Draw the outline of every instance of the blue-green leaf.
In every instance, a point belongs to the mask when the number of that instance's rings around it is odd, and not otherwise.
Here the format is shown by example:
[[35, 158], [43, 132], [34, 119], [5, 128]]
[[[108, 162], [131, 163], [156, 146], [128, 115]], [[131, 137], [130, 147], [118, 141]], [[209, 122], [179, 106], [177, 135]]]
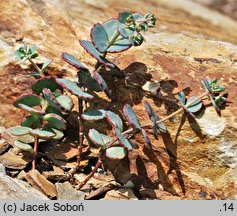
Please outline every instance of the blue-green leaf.
[[10, 132], [12, 135], [16, 136], [20, 136], [28, 134], [31, 130], [31, 128], [22, 126], [17, 126], [13, 128], [12, 128]]
[[20, 104], [24, 104], [30, 107], [41, 105], [43, 101], [43, 98], [35, 94], [24, 94], [22, 95], [15, 100], [14, 105], [15, 107], [19, 107], [18, 105]]
[[124, 147], [129, 150], [132, 150], [133, 149], [131, 145], [127, 139], [126, 139], [118, 128], [114, 128], [114, 130], [113, 130], [115, 134], [118, 139], [119, 143]]
[[36, 136], [41, 138], [44, 139], [49, 139], [54, 137], [56, 135], [53, 133], [48, 131], [37, 129], [33, 129], [35, 130], [31, 130], [30, 133], [32, 136]]
[[31, 116], [27, 116], [23, 122], [22, 121], [21, 126], [29, 127], [34, 129], [37, 128], [40, 122], [40, 119], [38, 115], [29, 115]]
[[14, 142], [14, 146], [15, 146], [23, 151], [28, 151], [32, 153], [33, 151], [33, 150], [32, 146], [21, 141], [17, 140], [15, 141]]
[[132, 108], [129, 104], [126, 104], [123, 109], [124, 117], [125, 115], [126, 119], [128, 122], [133, 128], [141, 130], [141, 125], [135, 113]]
[[87, 93], [82, 91], [78, 86], [77, 83], [67, 79], [60, 78], [56, 78], [56, 82], [65, 89], [71, 93], [82, 99], [86, 100], [90, 100], [93, 99], [93, 96]]
[[127, 152], [125, 148], [121, 147], [112, 147], [107, 149], [106, 150], [106, 156], [111, 159], [114, 159], [119, 160], [123, 159], [127, 156]]
[[[200, 99], [198, 100], [193, 104], [191, 106], [187, 107], [188, 111], [190, 111], [192, 113], [198, 112], [202, 107], [202, 102]], [[186, 104], [188, 104], [197, 99], [197, 98], [198, 97], [194, 96], [188, 99]]]
[[87, 70], [85, 71], [89, 70], [80, 62], [73, 56], [70, 54], [66, 52], [65, 51], [62, 55], [62, 57], [64, 60], [65, 61], [71, 65], [75, 67], [80, 70]]
[[132, 14], [133, 13], [129, 11], [125, 11], [120, 13], [119, 12], [118, 20], [122, 23], [126, 23], [127, 22], [127, 18], [131, 16]]
[[48, 66], [52, 63], [53, 60], [51, 59], [49, 59], [45, 61], [41, 69], [42, 72], [44, 72]]
[[63, 89], [56, 83], [55, 78], [49, 77], [44, 77], [39, 79], [32, 85], [32, 88], [33, 92], [37, 93], [35, 94], [40, 94], [44, 88], [50, 89], [51, 92], [53, 92], [57, 90], [58, 89]]
[[115, 67], [114, 64], [109, 61], [104, 57], [103, 58], [103, 54], [98, 51], [91, 42], [84, 40], [80, 40], [80, 42], [81, 46], [85, 49], [88, 54], [89, 54], [97, 60], [102, 64], [108, 67], [113, 68]]
[[113, 112], [109, 111], [106, 112], [106, 117], [108, 121], [112, 126], [112, 127], [116, 127], [117, 128], [121, 131], [123, 131], [123, 123], [120, 117], [118, 116], [120, 115], [118, 115]]
[[109, 45], [108, 37], [106, 32], [102, 24], [96, 23], [91, 30], [91, 38], [93, 43], [95, 47], [100, 53], [104, 53], [108, 49]]
[[86, 112], [84, 112], [81, 116], [84, 120], [91, 121], [96, 121], [104, 119], [106, 114], [106, 111], [102, 109], [98, 110], [90, 110]]
[[54, 127], [57, 129], [61, 130], [65, 130], [66, 128], [66, 122], [62, 117], [58, 115], [53, 113], [48, 113], [50, 114], [47, 114], [43, 116], [43, 120], [47, 121], [48, 122]]

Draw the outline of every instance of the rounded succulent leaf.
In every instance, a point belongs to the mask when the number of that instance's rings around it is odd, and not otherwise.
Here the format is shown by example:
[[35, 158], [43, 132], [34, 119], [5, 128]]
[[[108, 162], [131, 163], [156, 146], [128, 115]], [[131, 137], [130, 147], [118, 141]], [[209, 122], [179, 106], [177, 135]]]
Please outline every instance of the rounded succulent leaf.
[[94, 75], [95, 80], [97, 81], [102, 88], [103, 90], [109, 98], [111, 98], [111, 94], [108, 88], [107, 84], [103, 78], [99, 73], [95, 72]]
[[100, 53], [105, 53], [109, 46], [109, 42], [107, 34], [105, 30], [104, 26], [98, 23], [94, 25], [91, 30], [91, 39], [95, 47]]
[[20, 136], [28, 134], [32, 129], [28, 127], [22, 126], [17, 126], [13, 128], [12, 128], [10, 132], [12, 135], [16, 136]]
[[125, 115], [126, 119], [128, 122], [133, 128], [141, 130], [141, 125], [135, 113], [132, 108], [129, 104], [126, 104], [123, 109], [124, 117]]
[[48, 122], [54, 127], [60, 130], [65, 130], [66, 128], [66, 121], [60, 116], [56, 114], [50, 113], [48, 114], [47, 114], [43, 116], [43, 120], [44, 120]]
[[88, 71], [80, 71], [78, 74], [79, 82], [80, 86], [88, 89], [92, 91], [100, 92], [102, 89], [102, 88], [95, 78], [92, 77], [90, 72]]
[[185, 105], [186, 101], [186, 99], [185, 95], [183, 91], [182, 91], [178, 93], [178, 100], [179, 100], [181, 104]]
[[96, 121], [104, 119], [106, 114], [106, 111], [102, 109], [98, 110], [91, 110], [84, 112], [81, 116], [84, 120], [91, 121]]
[[197, 98], [198, 97], [194, 96], [188, 99], [186, 104], [192, 103], [192, 101], [197, 100], [196, 102], [188, 107], [187, 106], [188, 111], [190, 111], [192, 113], [198, 112], [202, 107], [202, 101], [199, 99], [198, 101]]
[[57, 129], [50, 124], [46, 124], [43, 129], [43, 130], [48, 131], [55, 134], [54, 138], [53, 136], [52, 139], [57, 140], [62, 139], [64, 135], [63, 131], [62, 131], [58, 129]]
[[45, 88], [50, 89], [51, 92], [53, 92], [57, 90], [58, 89], [62, 89], [62, 87], [58, 85], [58, 84], [55, 80], [55, 78], [49, 77], [45, 77], [38, 79], [32, 86], [32, 90], [37, 94], [39, 94], [43, 92], [41, 91]]
[[56, 78], [56, 82], [65, 89], [72, 94], [75, 95], [80, 98], [85, 100], [89, 100], [93, 99], [93, 96], [89, 94], [82, 91], [79, 87], [76, 82], [66, 79], [60, 78]]
[[27, 116], [23, 122], [22, 121], [21, 126], [23, 126], [31, 128], [37, 128], [38, 124], [40, 123], [40, 119], [38, 115], [29, 115], [31, 116]]
[[85, 51], [98, 61], [102, 64], [108, 67], [113, 68], [115, 67], [114, 64], [109, 61], [104, 57], [103, 58], [102, 53], [99, 52], [94, 46], [91, 42], [84, 40], [80, 40], [80, 44], [85, 50]]
[[72, 100], [69, 96], [65, 95], [61, 95], [56, 98], [56, 99], [61, 106], [59, 107], [62, 108], [63, 106], [63, 110], [67, 111], [68, 112], [69, 112], [73, 109], [74, 105], [73, 101]]
[[114, 129], [114, 133], [118, 139], [119, 143], [124, 147], [129, 150], [132, 150], [133, 148], [129, 142], [123, 135], [119, 129], [115, 128]]
[[121, 131], [123, 131], [123, 123], [120, 117], [118, 116], [120, 115], [118, 115], [113, 112], [109, 111], [106, 112], [106, 117], [108, 121], [112, 126], [112, 127], [116, 127], [117, 128]]
[[14, 141], [14, 146], [22, 150], [23, 151], [27, 151], [32, 153], [33, 151], [33, 150], [32, 146], [28, 144], [18, 140]]
[[145, 130], [144, 131], [143, 127], [141, 131], [145, 141], [145, 145], [146, 143], [147, 148], [152, 149], [151, 141], [150, 140]]
[[63, 60], [66, 61], [66, 62], [80, 70], [87, 70], [85, 71], [89, 70], [80, 62], [73, 56], [70, 54], [66, 52], [65, 51], [62, 55]]
[[111, 159], [114, 159], [119, 160], [123, 159], [127, 156], [127, 152], [125, 148], [121, 147], [112, 147], [107, 149], [106, 150], [106, 156]]
[[26, 105], [30, 107], [41, 105], [43, 101], [43, 98], [35, 94], [24, 94], [22, 95], [15, 100], [14, 105], [16, 107], [20, 107], [17, 105], [22, 104]]
[[42, 72], [44, 72], [48, 66], [52, 63], [53, 60], [51, 59], [49, 59], [45, 61], [41, 69]]
[[31, 135], [39, 137], [43, 139], [49, 139], [54, 137], [55, 135], [56, 134], [48, 131], [37, 129], [33, 129], [35, 130], [31, 130], [30, 133]]
[[118, 18], [119, 22], [124, 23], [128, 22], [127, 21], [127, 17], [128, 19], [132, 14], [132, 12], [128, 11], [124, 11], [120, 13], [119, 14]]
[[45, 113], [41, 110], [39, 110], [28, 106], [24, 104], [18, 104], [18, 106], [19, 108], [32, 114], [33, 115], [42, 115]]
[[110, 53], [116, 52], [120, 52], [128, 49], [132, 46], [131, 42], [127, 39], [121, 36], [121, 35], [116, 38], [116, 40], [114, 40], [114, 38], [118, 31], [118, 28], [123, 26], [121, 22], [120, 22], [116, 19], [110, 19], [102, 24], [107, 34], [108, 40], [110, 45], [108, 49], [107, 48], [107, 52], [112, 52]]

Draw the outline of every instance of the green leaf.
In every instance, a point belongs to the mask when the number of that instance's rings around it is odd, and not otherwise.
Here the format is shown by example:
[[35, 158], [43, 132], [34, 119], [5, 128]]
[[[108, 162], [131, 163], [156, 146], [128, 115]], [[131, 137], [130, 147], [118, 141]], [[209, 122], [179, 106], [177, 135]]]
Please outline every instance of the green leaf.
[[52, 139], [57, 140], [62, 139], [64, 135], [63, 131], [59, 130], [55, 128], [51, 125], [50, 124], [46, 124], [43, 129], [44, 131], [48, 131], [55, 134], [54, 138], [53, 136]]
[[108, 149], [106, 149], [106, 156], [111, 159], [115, 159], [119, 160], [123, 159], [127, 156], [127, 152], [125, 148], [121, 147], [112, 147]]
[[24, 94], [22, 95], [16, 99], [13, 105], [16, 107], [20, 107], [17, 105], [22, 104], [26, 105], [30, 107], [41, 105], [43, 101], [43, 98], [37, 95], [33, 94]]
[[102, 64], [108, 67], [113, 68], [115, 67], [114, 64], [109, 61], [104, 57], [103, 58], [103, 54], [98, 51], [91, 42], [84, 40], [80, 40], [80, 44], [85, 50], [85, 51], [98, 61]]
[[35, 129], [36, 128], [37, 128], [40, 122], [40, 119], [38, 115], [29, 115], [31, 116], [27, 116], [23, 122], [22, 121], [21, 126], [23, 126]]
[[112, 126], [117, 128], [121, 131], [123, 131], [123, 123], [120, 117], [118, 117], [120, 116], [114, 113], [115, 112], [107, 111], [106, 113], [106, 117], [108, 121]]
[[86, 112], [84, 112], [81, 116], [84, 120], [91, 121], [96, 121], [104, 119], [106, 114], [106, 111], [102, 109], [98, 110], [90, 110]]
[[36, 136], [41, 138], [44, 139], [49, 139], [54, 137], [56, 135], [53, 133], [48, 131], [37, 129], [33, 129], [35, 130], [31, 130], [30, 133], [32, 136]]
[[28, 134], [32, 129], [28, 127], [21, 126], [17, 126], [13, 128], [12, 128], [10, 132], [12, 135], [16, 136], [20, 136]]
[[69, 96], [65, 95], [60, 95], [62, 96], [58, 96], [56, 99], [61, 106], [59, 107], [62, 108], [67, 112], [69, 112], [73, 109], [74, 105], [73, 101], [72, 100]]
[[132, 150], [133, 149], [131, 145], [128, 140], [124, 137], [120, 130], [116, 128], [113, 129], [115, 130], [113, 130], [115, 134], [118, 139], [119, 143], [124, 147], [129, 150]]
[[121, 35], [116, 38], [116, 40], [114, 40], [116, 33], [117, 35], [118, 29], [118, 28], [122, 26], [122, 22], [121, 24], [117, 19], [110, 19], [102, 24], [107, 34], [108, 39], [110, 46], [107, 50], [107, 52], [112, 52], [110, 53], [116, 52], [120, 52], [129, 49], [132, 45], [129, 40], [121, 36]]
[[18, 106], [19, 108], [32, 114], [33, 115], [42, 115], [45, 113], [41, 110], [39, 110], [28, 106], [24, 104], [18, 104]]
[[95, 72], [94, 75], [94, 77], [99, 84], [102, 88], [103, 90], [109, 98], [111, 98], [111, 94], [108, 88], [107, 84], [103, 78], [99, 73]]
[[87, 70], [85, 71], [89, 70], [80, 62], [73, 56], [70, 54], [66, 52], [65, 51], [62, 55], [63, 60], [66, 61], [66, 62], [80, 70]]
[[104, 53], [108, 49], [109, 45], [108, 37], [106, 32], [102, 24], [96, 23], [91, 30], [91, 39], [95, 47], [100, 53]]
[[33, 149], [32, 146], [21, 141], [17, 140], [15, 141], [14, 142], [14, 146], [15, 146], [23, 151], [27, 151], [33, 153]]
[[54, 127], [57, 129], [61, 130], [65, 130], [66, 128], [66, 122], [62, 117], [58, 115], [53, 113], [48, 113], [50, 114], [47, 114], [43, 116], [43, 120], [47, 121], [48, 122]]
[[151, 141], [150, 140], [145, 130], [144, 131], [143, 127], [141, 131], [145, 141], [145, 145], [146, 143], [147, 148], [152, 149]]
[[181, 104], [185, 105], [186, 103], [186, 99], [185, 95], [183, 91], [182, 91], [178, 93], [178, 98]]
[[53, 60], [51, 59], [49, 59], [45, 61], [41, 69], [42, 72], [44, 72], [48, 66], [52, 63]]
[[128, 122], [133, 128], [141, 130], [141, 125], [135, 113], [132, 108], [129, 104], [126, 104], [123, 109], [123, 112], [125, 117]]
[[81, 71], [78, 73], [79, 83], [80, 87], [83, 87], [88, 89], [92, 91], [100, 92], [102, 89], [102, 88], [95, 78], [92, 77], [90, 72], [88, 71]]
[[[199, 100], [195, 102], [195, 103], [188, 107], [187, 106], [188, 111], [190, 111], [192, 113], [198, 112], [202, 107], [202, 102], [199, 98]], [[188, 104], [197, 99], [197, 98], [198, 97], [194, 96], [188, 99], [186, 104]]]
[[57, 83], [55, 80], [55, 78], [49, 77], [45, 77], [38, 79], [32, 86], [33, 93], [34, 91], [36, 94], [40, 94], [44, 88], [50, 89], [51, 92], [53, 92], [57, 90], [58, 89], [62, 89]]
[[127, 22], [127, 18], [131, 16], [132, 14], [133, 13], [129, 11], [125, 11], [120, 13], [119, 12], [118, 20], [122, 23], [126, 23]]
[[78, 87], [77, 83], [67, 79], [60, 78], [56, 78], [56, 82], [65, 89], [72, 94], [75, 95], [80, 98], [85, 100], [89, 100], [93, 99], [93, 96], [89, 94], [84, 92]]

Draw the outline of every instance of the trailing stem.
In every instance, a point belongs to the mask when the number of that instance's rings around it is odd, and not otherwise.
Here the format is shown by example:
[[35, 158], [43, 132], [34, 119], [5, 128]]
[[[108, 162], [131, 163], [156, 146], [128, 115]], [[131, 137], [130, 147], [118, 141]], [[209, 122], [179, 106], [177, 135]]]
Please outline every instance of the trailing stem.
[[41, 70], [32, 59], [28, 58], [29, 61], [34, 67], [40, 75], [43, 75]]
[[99, 168], [102, 163], [101, 157], [99, 157], [95, 166], [91, 173], [83, 180], [85, 181], [83, 181], [77, 186], [76, 187], [77, 190], [80, 190], [93, 176], [96, 172], [98, 168]]
[[38, 151], [38, 143], [39, 139], [37, 135], [35, 135], [34, 138], [34, 143], [33, 154], [32, 169], [33, 170], [37, 169], [36, 168], [37, 153]]
[[78, 104], [79, 108], [78, 106], [79, 112], [78, 120], [79, 134], [79, 143], [78, 148], [77, 163], [77, 168], [79, 167], [81, 159], [81, 155], [83, 146], [84, 136], [84, 129], [83, 118], [82, 120], [81, 116], [83, 112], [83, 101], [82, 99], [78, 99]]

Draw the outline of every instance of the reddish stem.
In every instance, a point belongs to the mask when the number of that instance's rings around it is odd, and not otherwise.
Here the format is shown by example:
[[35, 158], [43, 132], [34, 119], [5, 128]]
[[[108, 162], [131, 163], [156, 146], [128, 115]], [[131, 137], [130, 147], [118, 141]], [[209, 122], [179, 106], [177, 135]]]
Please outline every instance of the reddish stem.
[[102, 163], [101, 157], [99, 157], [97, 162], [94, 168], [90, 174], [84, 179], [84, 181], [79, 184], [76, 188], [76, 189], [80, 190], [93, 176], [96, 172], [98, 168], [99, 168]]
[[36, 168], [36, 163], [38, 148], [38, 136], [35, 135], [34, 138], [34, 142], [33, 157], [32, 166], [32, 170], [35, 170]]

